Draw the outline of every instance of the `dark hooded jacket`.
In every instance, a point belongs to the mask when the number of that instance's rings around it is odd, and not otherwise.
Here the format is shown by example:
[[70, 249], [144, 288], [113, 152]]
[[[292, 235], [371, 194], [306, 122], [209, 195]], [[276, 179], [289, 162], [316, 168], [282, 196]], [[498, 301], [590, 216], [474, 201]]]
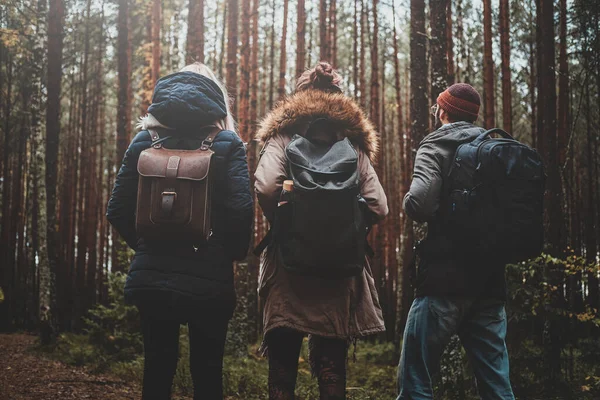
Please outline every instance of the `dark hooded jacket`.
[[486, 260], [476, 259], [467, 250], [454, 248], [452, 240], [452, 229], [445, 224], [442, 205], [447, 194], [447, 179], [456, 150], [460, 144], [470, 142], [486, 130], [467, 122], [458, 122], [444, 125], [436, 131], [428, 135], [420, 144], [415, 160], [413, 180], [409, 190], [404, 199], [404, 208], [408, 216], [417, 222], [428, 222], [428, 236], [419, 246], [419, 262], [416, 282], [417, 296], [429, 295], [434, 296], [481, 297], [505, 299], [506, 286], [503, 265], [497, 265], [493, 259]]
[[[223, 313], [232, 313], [235, 302], [232, 261], [245, 258], [249, 244], [253, 214], [253, 203], [250, 187], [245, 146], [235, 132], [223, 131], [218, 134], [212, 147], [214, 153], [211, 170], [215, 175], [212, 199], [212, 226], [213, 234], [206, 245], [197, 249], [190, 246], [170, 243], [166, 237], [164, 244], [151, 246], [136, 235], [135, 220], [138, 180], [137, 164], [140, 153], [151, 146], [151, 139], [147, 130], [143, 130], [135, 136], [126, 152], [108, 205], [107, 218], [125, 240], [135, 251], [135, 256], [131, 264], [125, 287], [125, 298], [128, 303], [144, 307], [158, 306], [162, 309], [178, 309], [205, 307], [222, 309]], [[190, 72], [180, 72], [158, 80], [153, 97], [153, 103], [149, 109], [153, 123], [146, 124], [148, 128], [156, 129], [161, 137], [171, 136], [163, 145], [168, 148], [198, 149], [207, 133], [200, 128], [226, 117], [225, 101], [222, 92], [214, 82], [198, 74]], [[167, 126], [172, 129], [165, 129], [160, 126]]]

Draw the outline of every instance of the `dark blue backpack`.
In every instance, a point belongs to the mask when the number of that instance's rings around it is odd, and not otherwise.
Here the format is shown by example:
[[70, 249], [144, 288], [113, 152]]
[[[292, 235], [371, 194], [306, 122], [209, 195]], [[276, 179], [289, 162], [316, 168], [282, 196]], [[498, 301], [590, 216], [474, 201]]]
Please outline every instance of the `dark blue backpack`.
[[[545, 176], [543, 162], [537, 151], [526, 145], [519, 142], [503, 130], [496, 128], [484, 132], [473, 141], [459, 146], [455, 154], [446, 185], [445, 192], [448, 196], [444, 210], [447, 232], [452, 238], [455, 249], [482, 259], [501, 261], [503, 263], [514, 263], [538, 256], [542, 252], [544, 237], [543, 214], [543, 204], [545, 185]], [[503, 137], [494, 139], [489, 136], [495, 132]]]

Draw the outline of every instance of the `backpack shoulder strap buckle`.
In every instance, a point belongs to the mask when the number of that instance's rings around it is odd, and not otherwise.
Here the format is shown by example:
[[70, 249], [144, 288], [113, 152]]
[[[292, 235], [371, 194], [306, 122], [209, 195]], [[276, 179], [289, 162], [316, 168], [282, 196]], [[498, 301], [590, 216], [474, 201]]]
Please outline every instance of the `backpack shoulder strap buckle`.
[[221, 129], [215, 126], [212, 126], [207, 136], [203, 140], [200, 149], [202, 151], [208, 151], [212, 146], [216, 137], [221, 131]]

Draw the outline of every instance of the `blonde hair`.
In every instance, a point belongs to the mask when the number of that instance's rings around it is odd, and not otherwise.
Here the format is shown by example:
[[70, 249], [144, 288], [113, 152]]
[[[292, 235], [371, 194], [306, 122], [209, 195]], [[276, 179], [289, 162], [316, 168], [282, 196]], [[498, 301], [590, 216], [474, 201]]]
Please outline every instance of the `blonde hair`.
[[223, 120], [215, 121], [215, 125], [220, 129], [232, 131], [237, 133], [236, 123], [230, 111], [230, 100], [227, 90], [225, 86], [208, 66], [200, 62], [196, 62], [183, 67], [180, 72], [188, 71], [202, 75], [210, 79], [217, 84], [217, 85], [222, 91], [225, 101], [227, 115]]

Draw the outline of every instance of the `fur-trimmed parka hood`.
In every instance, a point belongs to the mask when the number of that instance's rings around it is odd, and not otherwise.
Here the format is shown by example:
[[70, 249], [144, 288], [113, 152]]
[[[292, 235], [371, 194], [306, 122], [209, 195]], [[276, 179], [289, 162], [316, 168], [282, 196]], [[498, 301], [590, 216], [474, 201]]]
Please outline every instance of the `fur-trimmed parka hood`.
[[357, 103], [348, 97], [342, 94], [327, 93], [315, 90], [306, 90], [294, 94], [279, 102], [273, 110], [262, 120], [256, 138], [263, 142], [276, 135], [287, 135], [292, 136], [296, 134], [303, 135], [314, 120], [325, 119], [334, 126], [338, 134], [349, 139], [354, 145], [363, 150], [372, 162], [376, 162], [379, 146], [380, 137], [374, 126]]

